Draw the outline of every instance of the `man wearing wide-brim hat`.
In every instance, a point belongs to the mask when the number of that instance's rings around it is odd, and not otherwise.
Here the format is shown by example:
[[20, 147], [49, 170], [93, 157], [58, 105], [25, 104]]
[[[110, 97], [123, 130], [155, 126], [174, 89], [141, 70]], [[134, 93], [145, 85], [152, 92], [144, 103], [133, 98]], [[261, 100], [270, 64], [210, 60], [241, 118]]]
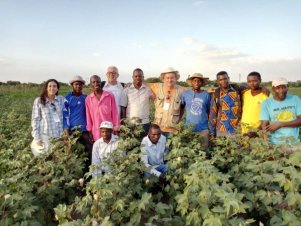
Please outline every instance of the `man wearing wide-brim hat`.
[[86, 94], [83, 94], [83, 88], [85, 81], [81, 76], [77, 75], [72, 77], [69, 82], [72, 88], [72, 91], [68, 93], [65, 97], [65, 107], [63, 112], [64, 116], [63, 121], [63, 125], [64, 131], [66, 136], [68, 136], [74, 132], [74, 131], [79, 130], [82, 134], [79, 140], [85, 147], [85, 151], [88, 152], [89, 160], [86, 164], [86, 170], [88, 171], [91, 163], [92, 151], [92, 143], [89, 138], [89, 133], [86, 128], [87, 123], [86, 120], [86, 115], [85, 100], [87, 96]]
[[168, 135], [168, 133], [177, 131], [176, 127], [179, 122], [180, 118], [180, 100], [181, 94], [185, 91], [184, 88], [176, 84], [176, 82], [180, 77], [179, 71], [171, 67], [169, 67], [160, 74], [160, 78], [163, 83], [155, 83], [150, 86], [154, 93], [156, 97], [154, 101], [155, 107], [155, 112], [154, 123], [159, 125], [164, 135]]
[[206, 91], [201, 89], [209, 79], [210, 78], [205, 77], [200, 73], [194, 73], [186, 79], [187, 84], [193, 88], [184, 92], [181, 96], [181, 117], [186, 109], [186, 125], [193, 125], [193, 131], [199, 134], [201, 139], [201, 143], [204, 148], [207, 148], [209, 144], [208, 116], [210, 109], [210, 94]]

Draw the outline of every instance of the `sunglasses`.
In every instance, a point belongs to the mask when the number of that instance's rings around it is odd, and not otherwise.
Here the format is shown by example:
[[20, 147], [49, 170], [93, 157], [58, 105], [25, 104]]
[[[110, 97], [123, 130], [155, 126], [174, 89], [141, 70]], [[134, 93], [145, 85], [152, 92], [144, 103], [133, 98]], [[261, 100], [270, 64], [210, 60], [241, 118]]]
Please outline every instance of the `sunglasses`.
[[171, 98], [171, 91], [168, 91], [167, 93], [166, 100], [170, 100]]

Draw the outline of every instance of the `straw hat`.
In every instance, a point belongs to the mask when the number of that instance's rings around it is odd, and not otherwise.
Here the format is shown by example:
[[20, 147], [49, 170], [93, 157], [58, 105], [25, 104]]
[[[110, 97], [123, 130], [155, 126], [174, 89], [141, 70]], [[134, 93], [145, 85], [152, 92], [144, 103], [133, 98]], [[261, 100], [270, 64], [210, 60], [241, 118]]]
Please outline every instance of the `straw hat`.
[[208, 77], [204, 77], [201, 73], [194, 73], [194, 74], [190, 76], [189, 74], [187, 81], [186, 79], [186, 81], [189, 86], [192, 86], [192, 82], [191, 84], [193, 78], [200, 78], [203, 82], [202, 86], [203, 85], [210, 79]]
[[177, 81], [180, 77], [180, 75], [178, 71], [171, 67], [168, 67], [167, 69], [160, 74], [160, 80], [163, 81], [164, 79], [165, 74], [170, 73], [174, 73], [176, 75], [176, 79]]
[[83, 82], [81, 83], [85, 84], [85, 81], [81, 76], [77, 75], [75, 76], [69, 81], [70, 85], [72, 85], [72, 83], [77, 82]]

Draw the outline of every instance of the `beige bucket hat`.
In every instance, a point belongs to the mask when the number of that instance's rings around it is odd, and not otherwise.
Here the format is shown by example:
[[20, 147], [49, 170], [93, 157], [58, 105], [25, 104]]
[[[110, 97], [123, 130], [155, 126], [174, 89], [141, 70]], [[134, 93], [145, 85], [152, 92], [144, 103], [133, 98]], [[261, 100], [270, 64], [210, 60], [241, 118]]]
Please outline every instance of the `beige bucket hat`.
[[180, 75], [178, 71], [171, 67], [168, 67], [167, 69], [163, 71], [160, 75], [160, 80], [163, 81], [165, 74], [170, 73], [175, 73], [176, 77], [176, 79], [177, 81], [180, 77]]
[[70, 85], [73, 85], [71, 84], [78, 81], [79, 82], [83, 82], [81, 83], [85, 84], [85, 81], [81, 76], [77, 75], [75, 76], [69, 81]]
[[205, 84], [209, 79], [208, 77], [204, 77], [201, 73], [195, 73], [190, 76], [191, 75], [189, 75], [186, 81], [189, 86], [192, 86], [192, 82], [191, 84], [193, 78], [199, 78], [203, 80], [203, 85], [202, 83], [203, 87]]

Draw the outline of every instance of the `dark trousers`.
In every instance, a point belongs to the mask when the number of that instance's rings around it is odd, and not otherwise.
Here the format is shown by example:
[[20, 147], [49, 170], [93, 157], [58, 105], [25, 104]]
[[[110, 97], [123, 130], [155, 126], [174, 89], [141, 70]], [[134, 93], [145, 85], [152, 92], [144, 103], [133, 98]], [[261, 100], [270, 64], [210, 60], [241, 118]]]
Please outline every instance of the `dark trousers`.
[[82, 144], [83, 144], [85, 148], [85, 152], [86, 152], [88, 156], [88, 160], [85, 163], [85, 172], [88, 172], [89, 170], [89, 166], [91, 165], [92, 159], [92, 153], [93, 143], [91, 143], [89, 135], [89, 132], [87, 131], [83, 131], [81, 136], [78, 141]]

